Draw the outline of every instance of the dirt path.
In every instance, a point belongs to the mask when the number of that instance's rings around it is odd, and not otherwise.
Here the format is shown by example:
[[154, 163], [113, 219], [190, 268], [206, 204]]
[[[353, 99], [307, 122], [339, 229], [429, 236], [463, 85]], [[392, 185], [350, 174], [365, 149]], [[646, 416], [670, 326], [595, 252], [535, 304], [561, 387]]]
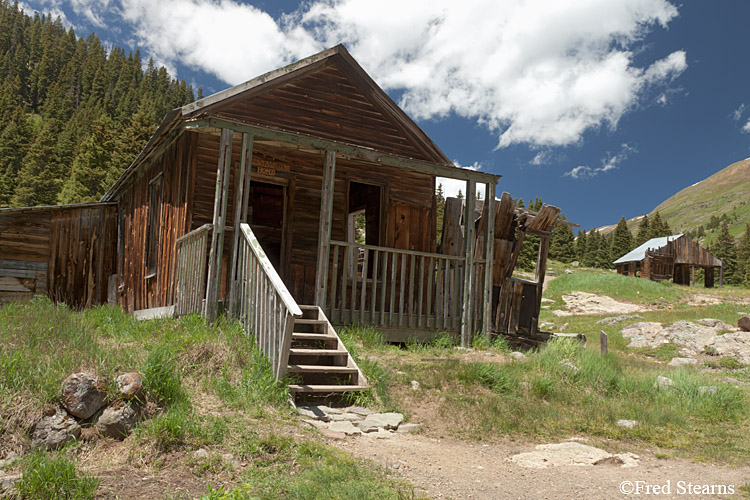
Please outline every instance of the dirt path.
[[[750, 481], [750, 467], [735, 468], [695, 463], [681, 459], [659, 459], [643, 454], [637, 467], [627, 468], [612, 464], [589, 466], [562, 466], [539, 469], [524, 468], [507, 460], [513, 455], [534, 450], [534, 445], [509, 443], [487, 444], [431, 438], [420, 435], [396, 434], [390, 439], [376, 439], [364, 436], [338, 440], [334, 444], [360, 457], [368, 459], [424, 489], [424, 493], [432, 498], [473, 499], [604, 499], [635, 497], [677, 498], [742, 498], [738, 487]], [[629, 481], [622, 486], [626, 490], [638, 481], [644, 481], [643, 485], [670, 485], [671, 494], [648, 495], [644, 493], [626, 495], [620, 492], [621, 484]], [[695, 485], [733, 485], [734, 495], [688, 494], [679, 488], [687, 488], [689, 482]]]

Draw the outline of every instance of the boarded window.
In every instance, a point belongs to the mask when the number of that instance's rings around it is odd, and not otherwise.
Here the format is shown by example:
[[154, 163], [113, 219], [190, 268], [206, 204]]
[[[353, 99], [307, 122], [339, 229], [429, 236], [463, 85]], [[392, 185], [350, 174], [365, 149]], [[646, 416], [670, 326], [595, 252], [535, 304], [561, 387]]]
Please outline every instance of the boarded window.
[[146, 255], [147, 277], [152, 277], [156, 275], [158, 264], [159, 232], [159, 224], [161, 216], [161, 208], [162, 174], [160, 173], [149, 182], [149, 197], [148, 216], [146, 246]]

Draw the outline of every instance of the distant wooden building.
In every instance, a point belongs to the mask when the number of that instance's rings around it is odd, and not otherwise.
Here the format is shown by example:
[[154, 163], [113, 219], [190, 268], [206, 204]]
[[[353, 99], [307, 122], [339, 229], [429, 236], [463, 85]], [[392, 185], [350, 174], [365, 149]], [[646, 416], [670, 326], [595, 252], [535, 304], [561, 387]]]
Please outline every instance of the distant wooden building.
[[691, 285], [695, 283], [695, 268], [700, 268], [704, 270], [704, 281], [705, 287], [710, 288], [714, 286], [715, 276], [715, 269], [719, 268], [719, 286], [723, 285], [723, 269], [721, 260], [715, 257], [688, 236], [683, 234], [651, 239], [627, 254], [614, 261], [618, 274], [633, 276], [638, 276], [656, 281], [662, 281], [672, 279], [676, 284]]
[[[402, 341], [450, 331], [467, 346], [475, 333], [536, 333], [549, 236], [560, 209], [546, 206], [537, 215], [518, 210], [508, 194], [495, 204], [498, 175], [458, 168], [361, 68], [340, 45], [168, 113], [140, 154], [98, 204], [0, 211], [0, 279], [24, 280], [22, 294], [49, 293], [55, 299], [82, 306], [109, 301], [133, 313], [199, 313], [215, 319], [220, 308], [242, 321], [272, 360], [278, 376], [293, 372], [302, 379], [294, 391], [352, 390], [365, 382], [330, 324], [372, 325], [386, 332], [389, 340]], [[436, 220], [436, 177], [441, 176], [465, 181], [466, 202], [453, 206], [453, 236], [438, 248]], [[526, 233], [543, 237], [536, 280], [526, 281], [511, 276]], [[477, 184], [484, 184], [484, 204], [478, 212], [474, 210]], [[364, 222], [364, 230], [354, 227], [358, 218]]]

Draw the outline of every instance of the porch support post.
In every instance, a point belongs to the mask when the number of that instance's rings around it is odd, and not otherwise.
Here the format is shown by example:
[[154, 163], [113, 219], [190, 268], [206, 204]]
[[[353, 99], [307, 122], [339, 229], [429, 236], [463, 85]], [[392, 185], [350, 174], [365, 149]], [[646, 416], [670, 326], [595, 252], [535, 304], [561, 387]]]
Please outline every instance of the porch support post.
[[231, 152], [233, 132], [231, 129], [222, 129], [220, 144], [220, 153], [217, 169], [213, 219], [213, 228], [210, 251], [205, 303], [204, 308], [204, 314], [209, 322], [215, 321], [218, 310], [219, 287], [221, 274], [220, 269], [222, 256], [227, 204], [227, 197], [229, 185], [229, 169], [231, 162]]
[[238, 285], [237, 280], [238, 268], [240, 233], [240, 223], [247, 221], [247, 204], [249, 196], [249, 188], [251, 173], [253, 138], [252, 134], [244, 133], [242, 139], [241, 160], [238, 174], [237, 191], [235, 199], [233, 242], [230, 288], [229, 309], [230, 315], [234, 317], [237, 311], [237, 293]]
[[486, 217], [484, 226], [485, 258], [484, 293], [483, 302], [482, 325], [485, 338], [488, 342], [491, 341], [492, 323], [492, 298], [493, 276], [494, 246], [494, 240], [495, 196], [496, 184], [487, 182], [486, 187], [485, 199]]
[[464, 247], [465, 251], [464, 282], [461, 327], [461, 345], [464, 347], [470, 347], [472, 340], [473, 295], [472, 291], [473, 285], [473, 260], [475, 233], [474, 216], [476, 205], [476, 183], [474, 179], [469, 179], [467, 182], [466, 199], [464, 219], [465, 232], [464, 237], [465, 243]]
[[315, 289], [315, 304], [325, 310], [327, 285], [332, 219], [336, 152], [331, 150], [327, 150], [324, 164], [319, 227], [317, 267]]

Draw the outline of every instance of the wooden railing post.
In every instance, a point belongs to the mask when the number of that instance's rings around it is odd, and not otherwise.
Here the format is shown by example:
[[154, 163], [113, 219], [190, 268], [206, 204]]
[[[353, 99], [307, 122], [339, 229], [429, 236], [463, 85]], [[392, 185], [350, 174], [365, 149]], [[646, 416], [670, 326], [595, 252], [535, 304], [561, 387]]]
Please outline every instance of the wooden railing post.
[[473, 260], [475, 231], [474, 222], [474, 215], [476, 207], [476, 182], [472, 178], [466, 181], [467, 186], [466, 197], [465, 214], [464, 218], [465, 224], [464, 246], [465, 252], [464, 285], [463, 292], [461, 326], [461, 345], [464, 347], [470, 347], [472, 338], [472, 312], [473, 296], [472, 292], [473, 278]]
[[335, 166], [336, 155], [335, 151], [326, 151], [323, 175], [323, 180], [321, 198], [321, 206], [319, 226], [318, 249], [315, 291], [315, 304], [325, 310], [329, 258], [334, 188]]
[[229, 310], [231, 315], [235, 317], [236, 309], [238, 278], [238, 260], [240, 236], [240, 223], [247, 222], [247, 207], [251, 174], [252, 153], [253, 145], [253, 136], [244, 132], [242, 141], [241, 160], [239, 170], [239, 179], [237, 184], [238, 188], [235, 198], [234, 225], [233, 238], [232, 261], [230, 272], [230, 283]]
[[229, 185], [229, 167], [231, 163], [231, 150], [233, 133], [232, 129], [222, 129], [220, 144], [220, 155], [217, 170], [213, 218], [213, 229], [209, 259], [209, 264], [207, 284], [205, 310], [204, 314], [209, 322], [213, 322], [216, 318], [218, 309], [219, 286], [221, 277], [220, 269], [222, 257], [227, 204], [227, 196]]
[[496, 183], [486, 183], [485, 206], [485, 210], [486, 216], [484, 228], [485, 232], [484, 236], [485, 250], [484, 252], [485, 260], [484, 292], [482, 314], [482, 325], [485, 338], [488, 342], [491, 340], [492, 322], [492, 298], [494, 253], [495, 197]]

